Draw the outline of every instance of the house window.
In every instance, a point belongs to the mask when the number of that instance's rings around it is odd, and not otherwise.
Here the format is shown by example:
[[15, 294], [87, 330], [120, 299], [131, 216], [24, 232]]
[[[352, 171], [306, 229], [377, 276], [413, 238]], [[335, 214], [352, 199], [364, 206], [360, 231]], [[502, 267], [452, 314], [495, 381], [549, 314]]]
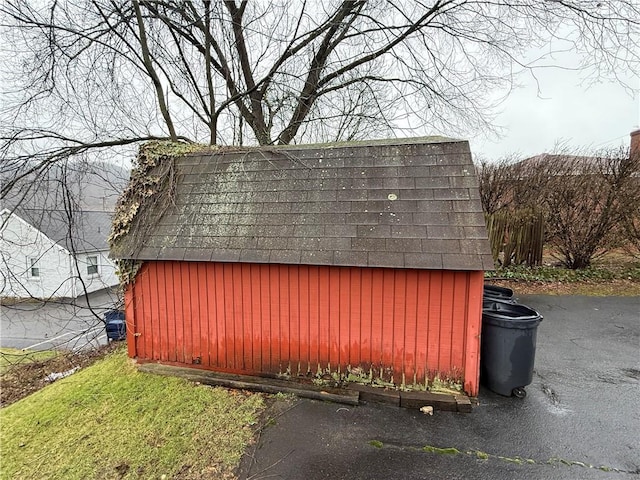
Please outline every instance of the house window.
[[88, 256], [87, 259], [87, 274], [89, 275], [93, 275], [98, 274], [98, 257], [96, 256]]
[[38, 266], [37, 265], [37, 258], [30, 258], [30, 267], [29, 272], [31, 277], [39, 277], [40, 275], [40, 270]]

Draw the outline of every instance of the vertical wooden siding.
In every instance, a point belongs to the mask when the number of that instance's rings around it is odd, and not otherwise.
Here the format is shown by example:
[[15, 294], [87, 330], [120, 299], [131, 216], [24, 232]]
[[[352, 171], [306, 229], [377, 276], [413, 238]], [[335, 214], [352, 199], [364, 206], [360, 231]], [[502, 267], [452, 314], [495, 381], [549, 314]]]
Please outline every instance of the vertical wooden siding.
[[226, 371], [260, 374], [289, 373], [293, 375], [333, 372], [356, 368], [395, 383], [421, 383], [437, 374], [463, 378], [466, 393], [477, 395], [479, 364], [479, 342], [483, 272], [466, 272], [287, 265], [180, 262], [146, 262], [126, 294], [129, 354], [143, 360], [181, 363]]

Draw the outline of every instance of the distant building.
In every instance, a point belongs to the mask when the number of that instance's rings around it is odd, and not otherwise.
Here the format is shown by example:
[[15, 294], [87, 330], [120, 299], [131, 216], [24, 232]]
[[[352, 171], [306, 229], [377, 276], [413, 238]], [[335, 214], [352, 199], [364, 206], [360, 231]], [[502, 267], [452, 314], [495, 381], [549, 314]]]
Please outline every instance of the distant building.
[[108, 256], [107, 240], [111, 221], [111, 212], [95, 211], [67, 212], [60, 210], [40, 210], [18, 209], [13, 212], [5, 208], [0, 213], [0, 296], [12, 298], [72, 298], [119, 284], [115, 266]]
[[636, 154], [640, 154], [640, 129], [636, 129], [630, 133], [630, 154], [632, 155]]
[[[514, 164], [525, 176], [528, 173], [540, 170], [552, 173], [555, 172], [560, 175], [571, 175], [610, 174], [613, 163], [610, 155], [594, 156], [543, 153], [538, 155], [526, 158]], [[630, 132], [630, 137], [629, 154], [634, 155], [640, 153], [640, 129]]]

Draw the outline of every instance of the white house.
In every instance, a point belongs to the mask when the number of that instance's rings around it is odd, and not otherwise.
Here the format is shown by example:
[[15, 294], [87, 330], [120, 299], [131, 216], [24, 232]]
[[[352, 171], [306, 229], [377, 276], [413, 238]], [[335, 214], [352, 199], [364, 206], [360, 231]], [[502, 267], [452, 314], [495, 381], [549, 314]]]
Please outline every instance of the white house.
[[110, 229], [112, 212], [90, 211], [67, 212], [63, 210], [23, 209], [10, 210], [5, 208], [0, 213], [0, 297], [27, 298], [73, 298], [88, 293], [117, 285], [116, 267], [108, 257], [107, 239]]

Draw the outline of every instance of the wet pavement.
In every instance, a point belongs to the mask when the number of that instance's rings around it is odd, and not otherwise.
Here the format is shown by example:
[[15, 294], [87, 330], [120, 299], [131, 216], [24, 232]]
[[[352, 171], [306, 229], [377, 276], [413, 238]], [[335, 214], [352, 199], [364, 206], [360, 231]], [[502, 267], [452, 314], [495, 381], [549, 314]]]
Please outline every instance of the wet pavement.
[[640, 297], [521, 296], [519, 301], [538, 310], [545, 318], [538, 328], [535, 374], [525, 399], [505, 398], [482, 388], [478, 405], [471, 414], [436, 412], [431, 416], [414, 411], [378, 405], [352, 407], [310, 400], [296, 400], [291, 404], [281, 403], [281, 410], [263, 431], [254, 449], [244, 458], [240, 478], [249, 479], [552, 479], [640, 479]]
[[76, 350], [95, 347], [106, 344], [107, 340], [104, 324], [102, 320], [104, 313], [118, 304], [119, 300], [116, 294], [107, 288], [73, 300], [64, 300], [43, 302], [35, 301], [24, 302], [13, 305], [2, 305], [0, 312], [0, 346], [5, 347], [40, 350], [53, 349]]

